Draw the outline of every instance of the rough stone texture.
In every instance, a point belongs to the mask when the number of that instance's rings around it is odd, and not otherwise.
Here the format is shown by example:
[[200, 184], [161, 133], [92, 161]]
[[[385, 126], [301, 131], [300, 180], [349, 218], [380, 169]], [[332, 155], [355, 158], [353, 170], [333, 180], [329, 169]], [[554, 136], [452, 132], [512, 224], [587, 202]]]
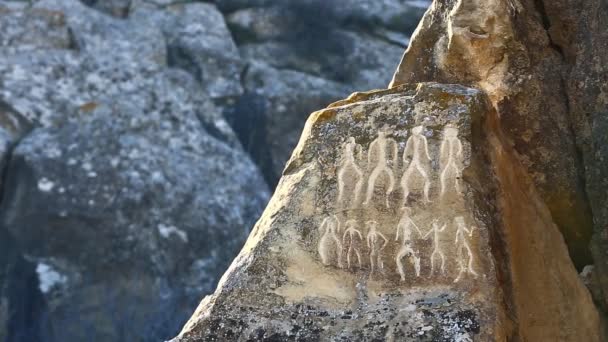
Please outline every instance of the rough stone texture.
[[[397, 65], [399, 57], [408, 41], [408, 36], [416, 22], [430, 2], [426, 1], [325, 1], [315, 0], [279, 1], [230, 1], [219, 0], [215, 2], [219, 9], [225, 13], [227, 22], [245, 63], [249, 65], [264, 63], [265, 79], [270, 79], [276, 75], [293, 75], [289, 71], [296, 71], [303, 78], [302, 87], [293, 82], [285, 89], [273, 86], [277, 93], [267, 92], [255, 101], [262, 103], [274, 102], [274, 98], [288, 94], [302, 102], [310, 98], [311, 107], [295, 106], [285, 113], [276, 111], [271, 105], [266, 112], [259, 111], [260, 106], [253, 106], [254, 110], [249, 110], [241, 104], [251, 102], [251, 91], [245, 88], [245, 94], [235, 102], [226, 104], [225, 111], [235, 122], [248, 121], [254, 117], [263, 124], [256, 129], [263, 132], [286, 130], [292, 132], [301, 131], [304, 117], [313, 110], [324, 106], [358, 89], [384, 88], [391, 75], [391, 65]], [[269, 185], [275, 185], [291, 151], [295, 146], [295, 139], [285, 134], [272, 142], [283, 147], [280, 152], [267, 155], [265, 148], [265, 136], [255, 133], [241, 136], [241, 144], [250, 151], [263, 170]], [[336, 94], [332, 92], [320, 103], [316, 94], [319, 90], [309, 88], [307, 79], [323, 79], [329, 84], [339, 83], [344, 91]], [[245, 74], [243, 85], [247, 87], [247, 72]], [[265, 155], [256, 159], [255, 155]]]
[[[268, 183], [273, 184], [279, 178], [284, 167], [285, 156], [289, 156], [297, 142], [307, 116], [298, 114], [313, 111], [335, 100], [348, 91], [345, 85], [304, 73], [291, 70], [279, 70], [259, 62], [252, 62], [243, 76], [243, 84], [247, 94], [239, 98], [233, 107], [232, 111], [224, 113], [246, 149], [260, 167], [265, 176]], [[242, 115], [247, 112], [247, 116]]]
[[[165, 31], [136, 17], [131, 20], [115, 19], [73, 0], [37, 1], [34, 8], [14, 9], [0, 13], [0, 22], [6, 22], [0, 58], [0, 98], [38, 127], [20, 141], [8, 161], [7, 180], [2, 199], [0, 241], [0, 328], [10, 341], [158, 340], [175, 334], [202, 294], [212, 291], [218, 278], [241, 245], [267, 199], [268, 190], [259, 171], [240, 147], [237, 137], [195, 77], [183, 70], [167, 67]], [[0, 105], [1, 138], [11, 139], [18, 121]], [[23, 30], [8, 24], [18, 22], [32, 30]], [[63, 18], [59, 24], [47, 24], [57, 17]], [[38, 36], [33, 28], [43, 27]]]
[[68, 48], [72, 45], [72, 40], [62, 12], [39, 9], [14, 10], [4, 6], [4, 4], [0, 3], [0, 47], [5, 48], [8, 46], [24, 49], [41, 48]]
[[564, 0], [553, 1], [535, 0], [503, 1], [456, 1], [442, 0], [435, 2], [422, 21], [394, 77], [392, 85], [424, 81], [436, 81], [477, 86], [487, 92], [500, 118], [500, 123], [532, 177], [552, 215], [565, 237], [572, 257], [579, 269], [592, 262], [588, 246], [593, 230], [594, 259], [598, 267], [604, 289], [608, 290], [607, 259], [604, 252], [608, 248], [607, 218], [606, 213], [608, 194], [604, 141], [608, 107], [606, 79], [608, 65], [604, 51], [608, 46], [608, 35], [604, 29], [608, 16], [608, 6], [601, 0], [583, 2]]
[[497, 124], [496, 115], [481, 91], [456, 85], [422, 84], [401, 86], [389, 90], [355, 94], [311, 115], [271, 202], [213, 296], [206, 297], [175, 341], [272, 340], [330, 341], [339, 340], [502, 341], [600, 341], [598, 314], [568, 255], [567, 248], [548, 211]]
[[[59, 129], [36, 129], [18, 145], [12, 156], [2, 212], [2, 223], [22, 246], [29, 259], [35, 261], [40, 283], [40, 290], [48, 303], [49, 319], [58, 340], [81, 340], [98, 339], [121, 340], [149, 339], [171, 332], [182, 320], [196, 298], [212, 289], [215, 275], [223, 271], [229, 259], [239, 247], [265, 200], [264, 184], [252, 163], [240, 152], [206, 134], [194, 114], [170, 108], [156, 113], [132, 103], [132, 98], [126, 96], [94, 110], [79, 124], [68, 124]], [[205, 181], [213, 180], [213, 187]]]
[[172, 66], [185, 69], [198, 79], [207, 95], [215, 99], [232, 98], [240, 95], [243, 91], [240, 81], [240, 76], [243, 66], [238, 50], [225, 23], [222, 15], [213, 4], [197, 3], [176, 4], [166, 7], [143, 2], [134, 4], [132, 12], [132, 21], [139, 22], [145, 22], [149, 25], [160, 25], [167, 41], [168, 57], [168, 63]]

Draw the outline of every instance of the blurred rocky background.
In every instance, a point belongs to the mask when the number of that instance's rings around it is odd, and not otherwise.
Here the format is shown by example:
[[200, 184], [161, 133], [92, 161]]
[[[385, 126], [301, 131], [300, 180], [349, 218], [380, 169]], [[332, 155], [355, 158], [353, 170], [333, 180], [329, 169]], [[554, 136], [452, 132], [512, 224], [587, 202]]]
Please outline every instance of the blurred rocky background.
[[0, 1], [0, 274], [0, 341], [158, 341], [175, 336], [203, 296], [213, 291], [218, 280], [240, 248], [267, 201], [296, 142], [308, 114], [354, 91], [387, 87], [413, 30], [431, 1], [379, 0], [220, 0], [205, 2], [167, 0], [43, 0], [39, 1]]

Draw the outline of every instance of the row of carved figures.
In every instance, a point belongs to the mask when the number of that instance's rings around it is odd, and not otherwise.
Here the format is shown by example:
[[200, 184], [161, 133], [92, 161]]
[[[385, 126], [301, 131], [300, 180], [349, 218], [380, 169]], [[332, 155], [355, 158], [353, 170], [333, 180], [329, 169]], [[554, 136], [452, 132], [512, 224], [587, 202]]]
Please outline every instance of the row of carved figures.
[[[364, 244], [364, 238], [355, 220], [346, 220], [343, 233], [340, 221], [335, 214], [324, 219], [319, 229], [322, 235], [319, 240], [318, 250], [322, 263], [329, 266], [334, 260], [339, 268], [345, 268], [343, 254], [346, 253], [346, 268], [362, 268], [362, 249], [367, 247], [371, 271], [370, 276], [378, 269], [384, 269], [383, 252], [389, 242], [388, 238], [378, 230], [378, 223], [374, 221], [366, 221], [367, 233]], [[394, 241], [401, 241], [394, 258], [397, 269], [402, 281], [406, 279], [405, 267], [402, 260], [407, 257], [413, 265], [416, 277], [420, 277], [420, 266], [421, 258], [418, 251], [412, 247], [412, 237], [415, 231], [421, 239], [433, 238], [433, 250], [430, 256], [431, 276], [438, 272], [444, 276], [446, 257], [442, 250], [440, 243], [441, 235], [447, 227], [447, 223], [440, 225], [438, 220], [433, 221], [429, 230], [424, 232], [415, 224], [411, 217], [411, 209], [406, 207], [396, 229]], [[478, 274], [473, 267], [474, 258], [468, 238], [472, 237], [475, 227], [468, 227], [461, 215], [452, 220], [456, 228], [455, 241], [457, 263], [459, 267], [459, 273], [453, 282], [458, 282], [464, 274], [469, 274], [476, 278]]]
[[[392, 168], [397, 166], [398, 152], [398, 144], [394, 139], [387, 137], [387, 133], [380, 131], [377, 138], [369, 145], [367, 160], [367, 170], [370, 171], [367, 181], [367, 187], [363, 204], [368, 205], [372, 197], [379, 176], [386, 175], [389, 183], [386, 190], [386, 206], [390, 208], [389, 195], [393, 192], [395, 184], [395, 176]], [[424, 179], [423, 195], [426, 202], [430, 202], [429, 195], [431, 184], [430, 175], [425, 165], [432, 160], [429, 153], [427, 139], [423, 133], [424, 129], [423, 125], [412, 128], [402, 156], [403, 165], [407, 167], [401, 179], [400, 184], [403, 190], [403, 206], [405, 206], [410, 192], [410, 178], [417, 173]], [[442, 141], [440, 149], [440, 160], [442, 168], [440, 174], [440, 198], [445, 194], [448, 182], [453, 179], [455, 191], [461, 193], [459, 180], [461, 173], [460, 165], [463, 158], [463, 147], [461, 142], [458, 138], [458, 128], [449, 125], [444, 128]], [[354, 154], [357, 154], [361, 160], [362, 146], [356, 143], [354, 138], [350, 137], [343, 145], [343, 151], [340, 165], [337, 176], [338, 182], [338, 204], [342, 202], [348, 196], [345, 192], [345, 186], [350, 179], [347, 179], [350, 172], [356, 179], [353, 191], [354, 203], [358, 203], [359, 198], [364, 182], [364, 172], [357, 162]], [[392, 154], [392, 158], [387, 158], [389, 153]], [[372, 159], [376, 159], [374, 165]]]

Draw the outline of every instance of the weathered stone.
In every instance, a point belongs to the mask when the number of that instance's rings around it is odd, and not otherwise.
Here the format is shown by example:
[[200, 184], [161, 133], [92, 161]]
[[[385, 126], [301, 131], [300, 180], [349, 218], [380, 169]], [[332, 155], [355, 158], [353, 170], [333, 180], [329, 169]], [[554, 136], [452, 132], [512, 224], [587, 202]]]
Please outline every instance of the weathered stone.
[[62, 12], [40, 9], [29, 9], [13, 10], [4, 7], [0, 3], [0, 46], [3, 50], [8, 48], [25, 50], [50, 48], [65, 49], [70, 48], [73, 42]]
[[[191, 102], [169, 98], [180, 93], [181, 79], [168, 77], [161, 73], [149, 80], [148, 90], [155, 84], [154, 101], [142, 102], [144, 96], [115, 95], [110, 103], [103, 102], [80, 109], [82, 117], [79, 122], [68, 122], [59, 127], [37, 128], [16, 147], [9, 166], [7, 186], [1, 212], [2, 226], [6, 227], [36, 267], [39, 280], [39, 290], [48, 305], [48, 318], [57, 340], [148, 340], [172, 334], [200, 295], [210, 291], [227, 262], [240, 246], [266, 199], [265, 185], [257, 170], [241, 150], [229, 146], [206, 133], [197, 116]], [[172, 88], [171, 94], [161, 92]]]
[[177, 4], [166, 7], [149, 5], [144, 3], [133, 6], [132, 21], [137, 22], [146, 22], [150, 25], [157, 25], [161, 27], [167, 41], [168, 57], [168, 62], [171, 66], [183, 68], [197, 78], [207, 95], [215, 99], [230, 98], [240, 95], [243, 91], [240, 82], [240, 76], [243, 66], [238, 50], [227, 27], [222, 15], [213, 4], [193, 3]]
[[296, 145], [307, 116], [305, 114], [339, 99], [348, 91], [347, 87], [341, 84], [300, 72], [289, 70], [278, 70], [260, 62], [252, 62], [243, 77], [243, 85], [247, 92], [225, 114], [243, 145], [260, 167], [269, 185], [273, 186], [277, 183], [285, 164]]
[[116, 17], [123, 18], [128, 16], [132, 0], [80, 0], [85, 4], [101, 11], [105, 13]]
[[86, 53], [106, 64], [118, 64], [122, 63], [127, 65], [135, 63], [146, 64], [153, 66], [166, 66], [167, 58], [167, 50], [164, 38], [160, 29], [154, 23], [136, 22], [114, 18], [86, 6], [78, 0], [41, 0], [34, 3], [34, 8], [42, 10], [49, 10], [62, 12], [75, 40], [75, 47], [81, 52]]
[[575, 271], [557, 227], [496, 124], [496, 117], [481, 91], [456, 85], [421, 84], [396, 87], [390, 90], [356, 94], [323, 110], [313, 113], [267, 209], [213, 296], [206, 297], [175, 341], [258, 340], [348, 340], [493, 341], [516, 340], [543, 341], [599, 341], [599, 319], [590, 296]]
[[[596, 161], [606, 157], [600, 141], [598, 128], [603, 126], [608, 110], [608, 102], [602, 94], [606, 92], [607, 62], [604, 51], [608, 45], [608, 34], [601, 27], [605, 27], [608, 16], [608, 7], [600, 0], [582, 2], [566, 0], [550, 1], [525, 0], [521, 1], [484, 1], [456, 2], [443, 0], [435, 2], [422, 21], [393, 79], [393, 86], [410, 82], [431, 81], [465, 84], [478, 87], [487, 92], [501, 119], [501, 124], [533, 178], [569, 246], [570, 253], [579, 269], [592, 262], [588, 246], [595, 219], [596, 243], [605, 246], [596, 248], [595, 261], [608, 265], [600, 250], [606, 250], [608, 238], [603, 238], [608, 222], [606, 212], [608, 201], [605, 163]], [[608, 290], [608, 272], [604, 272], [604, 288]]]

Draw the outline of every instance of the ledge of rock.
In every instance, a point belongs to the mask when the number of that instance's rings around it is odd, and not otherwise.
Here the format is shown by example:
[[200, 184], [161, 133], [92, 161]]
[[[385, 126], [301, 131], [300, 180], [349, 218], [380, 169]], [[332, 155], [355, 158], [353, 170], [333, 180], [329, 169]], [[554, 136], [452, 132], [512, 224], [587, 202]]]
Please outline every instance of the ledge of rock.
[[272, 199], [244, 247], [212, 296], [206, 297], [174, 342], [242, 340], [341, 340], [499, 341], [512, 340], [543, 341], [599, 341], [599, 318], [595, 308], [570, 259], [564, 241], [534, 186], [503, 136], [490, 102], [480, 90], [454, 85], [423, 83], [402, 85], [388, 90], [352, 94], [349, 98], [312, 114]]

